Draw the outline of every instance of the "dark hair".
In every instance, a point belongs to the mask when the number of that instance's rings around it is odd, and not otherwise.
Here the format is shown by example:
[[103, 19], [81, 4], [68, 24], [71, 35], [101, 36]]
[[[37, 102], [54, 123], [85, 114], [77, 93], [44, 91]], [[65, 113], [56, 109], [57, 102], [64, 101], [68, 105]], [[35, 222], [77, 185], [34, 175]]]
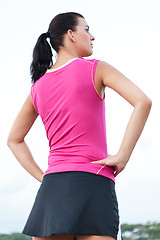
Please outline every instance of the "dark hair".
[[78, 23], [78, 19], [79, 17], [84, 18], [81, 14], [73, 12], [68, 12], [66, 13], [62, 13], [55, 16], [52, 20], [49, 25], [48, 32], [46, 33], [41, 34], [39, 38], [38, 39], [33, 51], [33, 59], [30, 68], [31, 75], [32, 81], [33, 83], [37, 81], [40, 77], [44, 75], [47, 69], [51, 67], [53, 65], [52, 56], [52, 51], [50, 46], [47, 40], [48, 36], [50, 39], [50, 43], [53, 49], [58, 53], [60, 49], [61, 46], [63, 46], [63, 42], [64, 34], [70, 29], [74, 32]]

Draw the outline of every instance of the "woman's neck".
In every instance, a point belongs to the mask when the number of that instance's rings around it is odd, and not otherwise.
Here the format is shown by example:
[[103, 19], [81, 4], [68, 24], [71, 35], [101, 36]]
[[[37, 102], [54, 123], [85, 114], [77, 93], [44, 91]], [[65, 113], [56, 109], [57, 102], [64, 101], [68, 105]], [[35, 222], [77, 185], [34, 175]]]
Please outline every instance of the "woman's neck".
[[69, 61], [76, 58], [80, 58], [76, 55], [78, 54], [69, 54], [69, 53], [65, 51], [61, 51], [61, 49], [58, 54], [58, 55], [57, 59], [55, 63], [50, 69], [51, 70], [55, 68], [57, 68], [63, 65]]

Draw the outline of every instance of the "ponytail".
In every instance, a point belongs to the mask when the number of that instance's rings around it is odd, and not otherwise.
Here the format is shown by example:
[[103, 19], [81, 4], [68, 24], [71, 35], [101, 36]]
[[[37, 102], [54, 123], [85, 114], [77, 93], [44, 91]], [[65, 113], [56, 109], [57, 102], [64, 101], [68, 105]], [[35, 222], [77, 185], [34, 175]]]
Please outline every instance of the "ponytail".
[[66, 12], [68, 13], [63, 13], [59, 14], [54, 17], [49, 25], [48, 32], [46, 33], [41, 34], [37, 41], [37, 42], [33, 51], [33, 60], [30, 67], [32, 82], [35, 83], [39, 78], [45, 74], [46, 70], [52, 66], [53, 65], [52, 56], [52, 51], [50, 46], [47, 40], [46, 40], [49, 36], [50, 40], [50, 43], [53, 49], [58, 53], [61, 47], [65, 46], [64, 45], [64, 34], [66, 34], [69, 28], [73, 31], [76, 31], [76, 28], [78, 24], [78, 18], [84, 18], [81, 14], [73, 12]]
[[48, 32], [46, 33], [41, 34], [39, 38], [38, 39], [33, 51], [33, 59], [30, 68], [31, 78], [33, 83], [35, 83], [39, 78], [45, 74], [46, 70], [52, 66], [53, 65], [52, 56], [52, 51], [50, 46], [47, 40], [47, 37], [49, 37], [49, 33]]

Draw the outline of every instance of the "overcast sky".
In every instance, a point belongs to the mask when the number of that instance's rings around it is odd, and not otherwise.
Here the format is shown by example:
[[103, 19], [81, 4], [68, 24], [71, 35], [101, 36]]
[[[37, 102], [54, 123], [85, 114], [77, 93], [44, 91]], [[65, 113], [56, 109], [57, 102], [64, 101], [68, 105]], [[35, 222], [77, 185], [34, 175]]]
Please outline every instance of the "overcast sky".
[[[1, 79], [0, 98], [1, 121], [0, 128], [0, 232], [10, 232], [21, 231], [27, 219], [40, 184], [27, 173], [23, 169], [14, 157], [6, 144], [8, 134], [13, 121], [30, 91], [31, 83], [29, 69], [31, 61], [33, 48], [40, 34], [47, 31], [49, 23], [54, 16], [60, 12], [73, 11], [79, 12], [84, 15], [90, 27], [90, 32], [95, 36], [94, 47], [94, 54], [90, 58], [96, 58], [107, 62], [115, 67], [137, 85], [152, 99], [153, 105], [148, 121], [136, 147], [126, 168], [116, 179], [116, 186], [120, 212], [121, 223], [145, 223], [148, 221], [160, 221], [160, 176], [159, 172], [160, 166], [160, 155], [159, 157], [160, 142], [159, 138], [160, 132], [160, 66], [160, 1], [156, 0], [104, 0], [94, 1], [87, 0], [76, 1], [30, 0], [26, 1], [18, 0], [0, 0], [0, 29], [1, 33], [0, 54]], [[106, 89], [106, 119], [108, 146], [109, 154], [115, 154], [119, 147], [128, 121], [133, 109], [131, 105], [110, 89]], [[48, 144], [43, 126], [39, 117], [26, 138], [26, 140], [36, 161], [44, 172], [47, 168]]]

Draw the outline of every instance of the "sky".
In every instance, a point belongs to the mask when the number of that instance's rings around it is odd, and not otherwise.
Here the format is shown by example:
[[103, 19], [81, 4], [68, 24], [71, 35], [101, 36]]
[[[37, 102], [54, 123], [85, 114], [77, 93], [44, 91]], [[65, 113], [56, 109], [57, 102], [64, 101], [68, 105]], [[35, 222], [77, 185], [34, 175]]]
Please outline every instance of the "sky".
[[[105, 61], [111, 64], [142, 89], [152, 101], [152, 109], [149, 117], [142, 134], [124, 171], [116, 177], [116, 189], [119, 206], [120, 216], [121, 223], [145, 223], [149, 221], [160, 221], [160, 209], [159, 205], [160, 199], [160, 176], [159, 172], [160, 166], [159, 147], [160, 123], [160, 96], [159, 92], [160, 84], [160, 70], [159, 66], [160, 60], [160, 0], [124, 0], [74, 1], [32, 0], [25, 1], [19, 0], [0, 0], [0, 27], [1, 31], [0, 46], [0, 63], [1, 73], [0, 104], [1, 115], [0, 134], [0, 233], [6, 233], [21, 231], [26, 221], [32, 206], [40, 184], [23, 169], [13, 155], [7, 145], [7, 137], [12, 124], [22, 105], [30, 91], [31, 81], [29, 69], [32, 58], [32, 52], [35, 44], [40, 34], [47, 31], [49, 23], [55, 15], [62, 12], [73, 11], [81, 13], [87, 21], [90, 27], [90, 32], [95, 36], [94, 47], [94, 54], [90, 57]], [[116, 154], [122, 140], [127, 123], [133, 110], [132, 106], [111, 89], [106, 89], [106, 121], [108, 148], [109, 154]], [[36, 161], [43, 171], [47, 170], [48, 146], [45, 131], [39, 117], [25, 139]]]

